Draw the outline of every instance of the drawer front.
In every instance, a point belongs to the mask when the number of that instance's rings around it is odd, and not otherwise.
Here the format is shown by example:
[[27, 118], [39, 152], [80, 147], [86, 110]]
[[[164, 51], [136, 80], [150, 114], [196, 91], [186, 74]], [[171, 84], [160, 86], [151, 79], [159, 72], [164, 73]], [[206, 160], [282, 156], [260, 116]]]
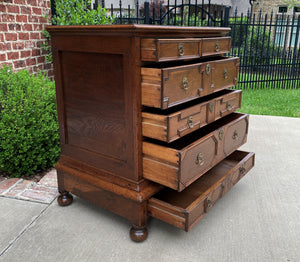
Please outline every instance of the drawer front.
[[201, 39], [141, 39], [141, 61], [154, 61], [159, 62], [176, 60], [185, 59], [192, 59], [200, 57], [201, 43]]
[[231, 38], [229, 37], [223, 37], [221, 38], [207, 38], [202, 40], [202, 51], [201, 56], [206, 56], [217, 55], [221, 54], [228, 53], [230, 52], [231, 44]]
[[194, 105], [178, 111], [167, 114], [158, 114], [143, 112], [142, 115], [142, 124], [143, 136], [153, 138], [167, 142], [171, 142], [213, 122], [218, 119], [231, 113], [240, 108], [241, 104], [241, 98], [242, 90], [224, 90], [221, 94], [212, 98], [207, 101]]
[[196, 99], [233, 86], [237, 83], [237, 78], [239, 62], [239, 58], [227, 58], [209, 62], [158, 69], [159, 68], [141, 68], [141, 76], [142, 80], [141, 84], [142, 90], [142, 104], [146, 106], [165, 109]]
[[165, 188], [149, 200], [148, 205], [148, 214], [184, 230], [189, 231], [215, 204], [219, 200], [254, 166], [254, 153], [250, 153], [241, 151], [236, 151], [229, 156], [208, 172], [196, 181], [188, 188], [181, 192], [177, 192], [173, 190]]
[[233, 59], [228, 59], [230, 60], [216, 62], [212, 64], [212, 86], [215, 92], [222, 89], [231, 87], [236, 85], [238, 80], [239, 62], [239, 60]]
[[[209, 126], [205, 127], [198, 131], [170, 144], [163, 145], [155, 144], [152, 142], [143, 141], [143, 177], [176, 190], [181, 191], [184, 189], [210, 169], [229, 155], [246, 141], [248, 129], [248, 115], [234, 113], [213, 123], [213, 127]], [[238, 130], [238, 137], [235, 137], [235, 130]]]
[[153, 39], [153, 38], [141, 40], [141, 60], [146, 61], [161, 62], [178, 60], [185, 59], [193, 59], [208, 56], [221, 55], [230, 52], [231, 42], [231, 37], [217, 37], [215, 38], [197, 38], [175, 39]]

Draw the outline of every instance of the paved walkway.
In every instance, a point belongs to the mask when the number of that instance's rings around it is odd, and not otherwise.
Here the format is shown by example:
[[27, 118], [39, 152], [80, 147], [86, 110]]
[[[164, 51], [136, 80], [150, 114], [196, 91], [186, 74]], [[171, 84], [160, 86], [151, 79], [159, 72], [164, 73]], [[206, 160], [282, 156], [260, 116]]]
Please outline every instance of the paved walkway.
[[[247, 144], [241, 149], [256, 152], [256, 166], [232, 190], [225, 195], [191, 231], [187, 233], [156, 219], [150, 219], [148, 227], [149, 233], [148, 239], [142, 243], [133, 243], [129, 237], [130, 222], [120, 217], [75, 197], [73, 204], [67, 207], [58, 207], [56, 200], [49, 203], [26, 201], [5, 197], [0, 197], [0, 261], [17, 262], [21, 261], [40, 262], [54, 261], [65, 262], [89, 261], [152, 262], [176, 261], [201, 262], [300, 262], [300, 196], [299, 192], [300, 184], [300, 119], [292, 118], [261, 116], [250, 116], [250, 128]], [[25, 190], [36, 190], [29, 187]]]
[[7, 179], [0, 176], [0, 197], [8, 197], [10, 198], [30, 201], [41, 203], [49, 204], [56, 198], [58, 194], [57, 187], [57, 176], [56, 171], [57, 170], [53, 169], [47, 173], [38, 183], [28, 180], [21, 179], [17, 178], [13, 178]]

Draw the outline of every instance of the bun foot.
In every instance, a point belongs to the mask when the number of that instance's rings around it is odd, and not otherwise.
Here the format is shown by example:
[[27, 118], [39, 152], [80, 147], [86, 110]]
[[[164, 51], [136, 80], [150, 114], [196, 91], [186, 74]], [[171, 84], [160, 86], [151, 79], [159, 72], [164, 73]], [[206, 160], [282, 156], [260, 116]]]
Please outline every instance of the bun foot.
[[62, 194], [61, 192], [57, 200], [59, 205], [62, 206], [66, 206], [70, 205], [73, 201], [73, 196], [68, 192], [63, 192]]
[[148, 235], [148, 231], [146, 227], [140, 227], [133, 225], [131, 229], [130, 230], [130, 236], [132, 240], [136, 242], [140, 242], [144, 241], [147, 237]]

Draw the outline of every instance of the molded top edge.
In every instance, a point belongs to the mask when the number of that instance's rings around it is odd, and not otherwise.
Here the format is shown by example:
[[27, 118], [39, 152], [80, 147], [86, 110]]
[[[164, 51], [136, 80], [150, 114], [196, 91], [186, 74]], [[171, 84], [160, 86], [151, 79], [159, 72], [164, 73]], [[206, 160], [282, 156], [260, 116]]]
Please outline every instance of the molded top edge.
[[225, 35], [231, 30], [230, 28], [220, 27], [193, 27], [173, 26], [151, 25], [129, 24], [131, 25], [95, 25], [81, 26], [77, 25], [67, 26], [47, 26], [47, 30], [51, 33], [61, 33], [63, 32], [67, 34], [70, 33], [88, 33], [86, 34], [93, 33], [99, 32], [104, 33], [114, 33], [118, 32], [141, 35], [144, 35], [156, 33], [160, 34], [165, 33], [169, 33], [173, 34], [180, 33], [204, 34]]

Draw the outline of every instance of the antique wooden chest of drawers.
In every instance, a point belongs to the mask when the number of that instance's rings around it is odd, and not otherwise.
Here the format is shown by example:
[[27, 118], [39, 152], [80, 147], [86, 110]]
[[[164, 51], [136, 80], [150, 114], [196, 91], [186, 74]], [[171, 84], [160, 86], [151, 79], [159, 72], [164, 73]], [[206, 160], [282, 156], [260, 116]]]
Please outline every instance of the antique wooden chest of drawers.
[[63, 206], [72, 203], [72, 193], [130, 220], [132, 224], [130, 235], [134, 241], [143, 241], [147, 236], [146, 222], [150, 215], [187, 231], [199, 221], [217, 201], [254, 166], [254, 154], [236, 150], [247, 140], [249, 116], [233, 112], [241, 106], [241, 91], [227, 89], [237, 84], [239, 59], [226, 57], [230, 49], [230, 37], [226, 37], [229, 28], [208, 28], [132, 25], [113, 25], [111, 26], [48, 26], [52, 41], [62, 156], [56, 166], [58, 172], [59, 204]]

